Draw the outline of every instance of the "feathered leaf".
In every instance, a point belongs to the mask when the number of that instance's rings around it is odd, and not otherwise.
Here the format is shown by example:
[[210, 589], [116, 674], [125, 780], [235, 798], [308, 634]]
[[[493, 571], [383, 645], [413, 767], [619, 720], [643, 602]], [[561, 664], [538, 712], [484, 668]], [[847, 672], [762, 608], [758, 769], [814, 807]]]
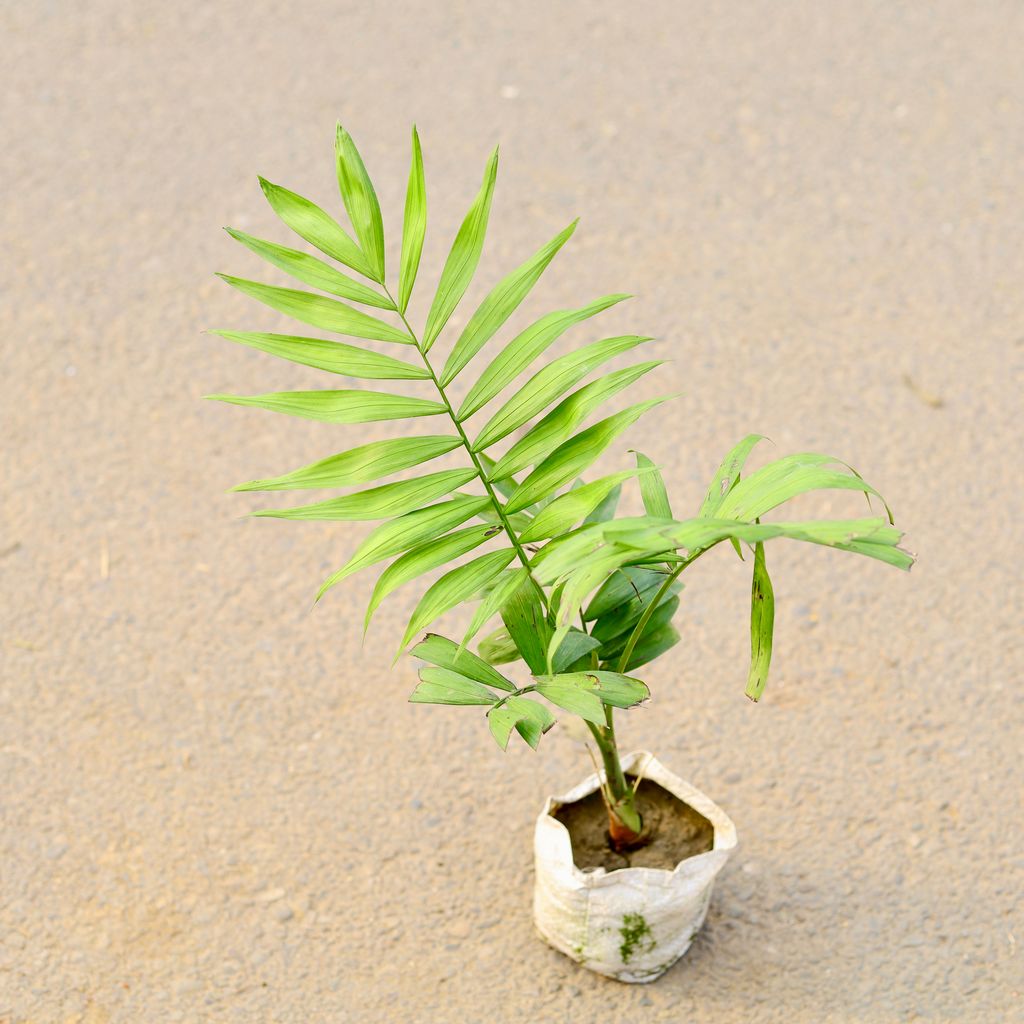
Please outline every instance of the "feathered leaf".
[[477, 267], [483, 246], [497, 172], [498, 150], [495, 149], [487, 165], [482, 186], [458, 232], [443, 269], [438, 288], [429, 312], [422, 340], [423, 351], [428, 352], [460, 301]]
[[267, 333], [215, 330], [211, 333], [289, 361], [333, 373], [361, 379], [400, 379], [419, 380], [430, 379], [426, 370], [386, 355], [340, 342], [323, 339]]
[[261, 491], [318, 489], [341, 486], [349, 486], [374, 480], [424, 463], [450, 452], [462, 443], [458, 437], [439, 435], [381, 440], [331, 456], [277, 477], [250, 481], [233, 487], [233, 491]]
[[494, 398], [532, 362], [571, 327], [605, 310], [630, 296], [620, 294], [606, 296], [580, 309], [558, 311], [544, 316], [515, 337], [487, 367], [470, 390], [458, 411], [457, 418], [461, 421], [468, 418]]
[[303, 520], [354, 521], [377, 520], [401, 515], [439, 498], [476, 477], [476, 470], [447, 470], [420, 477], [384, 485], [348, 495], [294, 508], [253, 511], [252, 516]]
[[555, 499], [540, 510], [520, 536], [520, 542], [527, 543], [549, 538], [561, 534], [588, 515], [613, 489], [624, 481], [637, 475], [641, 470], [629, 470], [607, 476], [576, 488]]
[[447, 386], [491, 338], [521, 303], [559, 250], [572, 234], [576, 226], [575, 220], [523, 264], [504, 278], [487, 296], [475, 312], [457, 340], [440, 376], [441, 386]]
[[445, 405], [429, 400], [390, 395], [386, 393], [358, 390], [318, 390], [314, 391], [281, 392], [249, 396], [218, 394], [204, 396], [208, 399], [239, 405], [266, 409], [285, 414], [330, 423], [358, 423], [437, 415], [447, 412]]
[[412, 132], [412, 159], [405, 201], [400, 269], [398, 306], [401, 313], [405, 314], [416, 278], [421, 256], [426, 227], [427, 212], [423, 160], [418, 133], [414, 125]]
[[274, 211], [291, 230], [323, 252], [366, 277], [373, 278], [373, 271], [357, 244], [337, 222], [311, 201], [287, 189], [272, 183], [261, 177], [259, 181], [264, 194]]
[[506, 513], [516, 512], [559, 488], [582, 472], [599, 457], [612, 440], [634, 423], [641, 415], [662, 403], [666, 399], [653, 399], [630, 407], [593, 425], [559, 446], [532, 472], [528, 475], [506, 504]]
[[406, 332], [337, 301], [313, 293], [267, 285], [223, 274], [216, 275], [236, 289], [276, 310], [320, 329], [354, 337], [403, 344], [414, 344]]
[[368, 287], [342, 274], [327, 263], [309, 254], [256, 238], [236, 229], [226, 228], [228, 234], [265, 260], [303, 283], [346, 299], [387, 310], [395, 310], [391, 300]]
[[379, 202], [358, 150], [348, 132], [339, 124], [336, 129], [336, 163], [339, 187], [343, 201], [374, 279], [380, 283], [384, 282], [385, 277], [383, 224]]

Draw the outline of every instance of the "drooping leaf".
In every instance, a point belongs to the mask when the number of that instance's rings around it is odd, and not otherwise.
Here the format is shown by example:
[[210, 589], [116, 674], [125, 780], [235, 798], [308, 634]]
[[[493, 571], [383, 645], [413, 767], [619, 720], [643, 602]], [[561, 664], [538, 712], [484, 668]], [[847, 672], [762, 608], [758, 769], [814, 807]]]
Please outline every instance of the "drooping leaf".
[[712, 480], [698, 515], [705, 518], [716, 518], [720, 507], [726, 495], [738, 480], [743, 467], [749, 454], [759, 441], [764, 439], [763, 435], [749, 434], [732, 449], [722, 462]]
[[355, 572], [424, 543], [438, 539], [477, 514], [490, 501], [486, 497], [458, 496], [451, 500], [415, 510], [381, 525], [372, 531], [345, 565], [330, 576], [319, 589], [316, 600], [320, 599], [326, 591]]
[[428, 352], [460, 301], [476, 269], [483, 246], [497, 171], [499, 150], [495, 149], [486, 167], [483, 183], [457, 234], [443, 269], [437, 291], [430, 309], [422, 339], [423, 351]]
[[398, 306], [401, 313], [405, 314], [416, 278], [421, 256], [426, 227], [427, 212], [423, 160], [418, 133], [414, 125], [412, 132], [412, 159], [405, 201], [400, 269]]
[[601, 647], [601, 642], [578, 628], [571, 628], [561, 643], [552, 659], [552, 670], [556, 673], [564, 672], [594, 651]]
[[331, 423], [359, 423], [445, 414], [447, 408], [440, 403], [423, 399], [402, 397], [380, 392], [357, 390], [317, 390], [313, 391], [281, 392], [249, 396], [217, 394], [204, 396], [209, 399], [239, 405], [261, 408], [298, 417]]
[[774, 615], [774, 597], [772, 585], [766, 568], [763, 543], [758, 542], [755, 546], [751, 599], [751, 661], [745, 694], [755, 702], [759, 700], [766, 684], [772, 651]]
[[457, 418], [461, 421], [468, 418], [494, 398], [532, 362], [572, 326], [605, 310], [629, 297], [622, 294], [608, 295], [580, 309], [558, 311], [544, 316], [515, 337], [487, 367], [471, 388], [458, 411]]
[[476, 476], [475, 470], [446, 470], [412, 479], [383, 485], [348, 495], [294, 508], [259, 510], [250, 514], [254, 516], [305, 520], [356, 521], [382, 519], [401, 515], [449, 493]]
[[268, 181], [262, 177], [258, 180], [270, 205], [283, 222], [297, 234], [323, 252], [366, 277], [373, 278], [373, 270], [356, 243], [338, 223], [315, 204], [291, 191]]
[[554, 360], [536, 374], [492, 416], [473, 443], [474, 451], [484, 450], [527, 422], [548, 405], [560, 397], [588, 373], [602, 363], [632, 349], [650, 339], [637, 336], [620, 336], [596, 342]]
[[539, 511], [529, 525], [520, 535], [520, 542], [527, 543], [552, 537], [562, 533], [585, 517], [617, 486], [625, 480], [637, 475], [638, 470], [629, 470], [607, 476], [576, 488], [556, 498]]
[[479, 682], [506, 691], [515, 691], [515, 685], [485, 661], [468, 650], [462, 649], [451, 640], [438, 634], [428, 633], [421, 642], [411, 649], [411, 654], [435, 666], [450, 669]]
[[546, 682], [541, 682], [536, 685], [536, 691], [557, 706], [572, 713], [598, 726], [606, 725], [604, 706], [598, 696], [588, 687], [576, 681], [557, 676]]
[[435, 582], [425, 593], [414, 611], [399, 648], [399, 654], [403, 651], [413, 637], [447, 611], [466, 600], [507, 567], [515, 556], [515, 550], [503, 549], [482, 555], [448, 572]]
[[450, 452], [462, 443], [458, 437], [438, 435], [391, 439], [373, 442], [324, 459], [277, 477], [250, 481], [233, 487], [233, 491], [261, 491], [315, 489], [353, 485], [370, 481], [419, 465]]
[[487, 715], [490, 731], [501, 749], [505, 750], [513, 727], [532, 748], [536, 749], [542, 735], [555, 724], [555, 718], [547, 708], [537, 702], [522, 696], [510, 697], [501, 707], [492, 708]]
[[409, 702], [451, 705], [492, 705], [499, 699], [494, 693], [479, 682], [447, 668], [429, 666], [421, 669], [419, 675], [421, 680], [409, 698]]
[[[599, 702], [623, 709], [632, 707], [649, 698], [650, 692], [646, 684], [640, 680], [616, 672], [605, 670], [596, 670], [571, 673], [564, 673], [540, 679], [537, 690], [547, 697], [544, 687], [555, 684], [573, 687], [579, 691], [593, 695]], [[600, 720], [594, 723], [602, 726], [605, 722], [603, 709]]]
[[387, 310], [395, 309], [392, 301], [371, 288], [344, 275], [325, 262], [309, 254], [256, 238], [238, 230], [226, 228], [227, 234], [267, 261], [303, 283], [346, 299]]
[[385, 276], [383, 227], [380, 206], [374, 189], [357, 148], [348, 132], [338, 123], [336, 130], [336, 164], [340, 192], [362, 250], [372, 271], [372, 277], [383, 284]]
[[472, 316], [456, 342], [440, 376], [441, 386], [447, 386], [501, 327], [524, 299], [559, 250], [575, 230], [576, 220], [523, 264], [504, 278], [486, 297]]
[[501, 607], [501, 616], [523, 659], [534, 674], [545, 672], [547, 644], [551, 631], [536, 587], [527, 580]]
[[465, 648], [491, 618], [498, 613], [502, 607], [523, 584], [528, 581], [529, 571], [524, 567], [516, 569], [508, 569], [479, 605], [461, 642], [461, 647]]
[[419, 380], [430, 379], [426, 370], [386, 355], [339, 342], [323, 339], [267, 333], [216, 330], [211, 332], [225, 338], [289, 361], [329, 372], [362, 379], [400, 379]]
[[[364, 634], [379, 605], [397, 588], [419, 578], [475, 549], [495, 535], [492, 528], [476, 525], [436, 539], [425, 542], [411, 549], [393, 562], [382, 572], [375, 585], [364, 618]], [[402, 646], [403, 651], [411, 636], [430, 623], [431, 619], [418, 623]], [[445, 592], [443, 587], [440, 593], [431, 598], [443, 597]], [[489, 553], [493, 555], [505, 555], [503, 551]], [[469, 599], [470, 591], [459, 601]], [[489, 555], [479, 556], [486, 559]]]
[[592, 464], [615, 438], [646, 412], [662, 403], [666, 399], [652, 399], [632, 406], [595, 424], [556, 448], [536, 469], [527, 476], [506, 504], [506, 512], [516, 512], [564, 485]]
[[641, 475], [639, 481], [642, 500], [646, 514], [653, 517], [672, 519], [671, 507], [664, 481], [660, 472], [652, 461], [644, 453], [634, 452], [638, 468], [649, 470]]
[[320, 329], [349, 336], [408, 345], [414, 343], [408, 333], [340, 302], [314, 293], [268, 285], [223, 274], [216, 275], [236, 289], [276, 310]]

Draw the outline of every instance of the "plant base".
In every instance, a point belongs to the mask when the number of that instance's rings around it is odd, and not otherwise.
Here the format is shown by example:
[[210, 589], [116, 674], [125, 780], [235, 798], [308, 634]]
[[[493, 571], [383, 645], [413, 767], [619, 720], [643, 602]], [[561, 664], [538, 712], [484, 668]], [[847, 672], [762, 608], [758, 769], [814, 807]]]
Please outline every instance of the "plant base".
[[708, 798], [666, 769], [648, 752], [634, 752], [622, 759], [625, 772], [638, 773], [685, 804], [712, 825], [713, 847], [680, 860], [674, 868], [631, 866], [608, 871], [604, 866], [584, 871], [575, 863], [569, 830], [553, 813], [598, 791], [600, 779], [593, 774], [563, 796], [550, 797], [536, 823], [534, 920], [539, 933], [550, 945], [588, 969], [624, 982], [639, 983], [655, 981], [686, 952], [706, 915], [715, 878], [737, 845], [735, 827], [725, 813]]

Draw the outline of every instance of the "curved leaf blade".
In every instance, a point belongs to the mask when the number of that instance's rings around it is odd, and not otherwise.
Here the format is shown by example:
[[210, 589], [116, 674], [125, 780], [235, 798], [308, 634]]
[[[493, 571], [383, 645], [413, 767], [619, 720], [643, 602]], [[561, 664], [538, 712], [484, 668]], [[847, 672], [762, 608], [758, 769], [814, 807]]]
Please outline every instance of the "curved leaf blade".
[[332, 587], [355, 572], [424, 543], [436, 539], [470, 519], [490, 502], [486, 497], [457, 496], [449, 501], [415, 510], [381, 525], [373, 530], [357, 549], [348, 562], [324, 581], [316, 595], [316, 602]]
[[572, 435], [573, 431], [594, 411], [615, 395], [627, 388], [648, 372], [660, 365], [661, 361], [650, 361], [612, 372], [590, 383], [567, 397], [538, 422], [497, 461], [489, 475], [490, 481], [504, 480], [524, 467], [537, 464]]
[[577, 476], [597, 459], [614, 439], [636, 421], [641, 415], [665, 401], [665, 399], [653, 399], [636, 404], [597, 423], [559, 446], [532, 472], [528, 475], [506, 503], [505, 512], [512, 513], [522, 509], [554, 491]]
[[337, 301], [313, 293], [267, 285], [261, 283], [224, 274], [217, 274], [226, 283], [247, 295], [278, 311], [317, 328], [349, 336], [407, 345], [415, 343], [407, 333], [369, 315]]
[[498, 614], [501, 609], [528, 580], [529, 572], [524, 566], [520, 568], [505, 570], [504, 578], [497, 583], [480, 603], [461, 641], [460, 649], [464, 649], [494, 615]]
[[430, 309], [422, 339], [423, 351], [428, 352], [451, 316], [465, 292], [478, 264], [483, 246], [497, 172], [499, 150], [495, 149], [488, 162], [481, 188], [460, 227], [446, 261], [435, 296]]
[[385, 278], [383, 223], [379, 203], [373, 186], [354, 141], [346, 130], [338, 123], [336, 127], [336, 141], [335, 146], [337, 174], [341, 196], [374, 279], [382, 284]]
[[700, 517], [711, 518], [717, 517], [720, 506], [728, 493], [738, 480], [747, 458], [758, 442], [765, 439], [763, 435], [749, 434], [732, 449], [721, 463], [712, 480], [698, 514]]
[[505, 277], [487, 296], [474, 313], [456, 342], [440, 376], [441, 386], [447, 386], [492, 337], [521, 303], [560, 249], [573, 233], [578, 221], [574, 221], [539, 250], [528, 260]]
[[400, 264], [398, 308], [405, 315], [417, 275], [425, 235], [427, 215], [424, 170], [421, 146], [416, 126], [412, 130], [412, 159], [406, 194]]
[[481, 658], [456, 644], [451, 640], [438, 634], [428, 633], [421, 642], [411, 649], [410, 654], [438, 667], [450, 669], [476, 681], [508, 692], [515, 691], [515, 685]]
[[603, 705], [599, 697], [586, 686], [557, 675], [549, 681], [536, 684], [536, 691], [557, 706], [594, 724], [603, 727], [607, 724]]
[[473, 443], [474, 452], [486, 449], [529, 420], [552, 402], [559, 398], [594, 368], [612, 358], [626, 352], [651, 339], [638, 336], [621, 336], [601, 340], [569, 353], [553, 361], [536, 374], [491, 417]]
[[616, 486], [620, 486], [622, 482], [637, 475], [642, 470], [628, 470], [604, 477], [574, 489], [559, 497], [539, 511], [529, 525], [519, 536], [520, 542], [527, 543], [549, 538], [563, 533], [584, 518], [598, 506]]
[[646, 515], [659, 518], [672, 519], [672, 511], [666, 487], [660, 471], [649, 457], [637, 451], [635, 455], [638, 468], [647, 471], [640, 475], [640, 491]]
[[506, 750], [509, 737], [513, 727], [532, 748], [536, 749], [542, 736], [555, 724], [555, 718], [547, 708], [537, 702], [521, 696], [513, 696], [499, 707], [492, 708], [487, 715], [489, 727], [492, 735], [502, 750]]
[[302, 196], [260, 177], [259, 182], [263, 192], [275, 213], [293, 231], [316, 248], [366, 277], [373, 278], [373, 270], [356, 243], [339, 224], [318, 206]]
[[329, 457], [276, 477], [254, 480], [234, 486], [233, 491], [264, 491], [318, 489], [364, 483], [422, 464], [452, 451], [462, 443], [458, 437], [439, 435], [391, 439], [370, 443]]
[[435, 582], [424, 594], [414, 611], [399, 647], [399, 654], [406, 648], [412, 637], [450, 609], [466, 600], [506, 568], [515, 556], [514, 549], [504, 549], [484, 554], [448, 572]]
[[266, 517], [301, 520], [340, 521], [355, 521], [376, 520], [401, 515], [440, 497], [476, 477], [476, 470], [446, 470], [421, 477], [380, 486], [348, 495], [294, 508], [259, 510], [249, 514], [254, 517]]
[[342, 274], [328, 264], [309, 254], [254, 237], [236, 229], [225, 228], [229, 235], [269, 263], [300, 281], [311, 286], [349, 300], [391, 311], [395, 308], [391, 300], [370, 288]]
[[227, 403], [265, 409], [289, 415], [330, 423], [349, 424], [438, 415], [447, 412], [445, 405], [429, 400], [396, 396], [379, 392], [356, 390], [318, 390], [270, 393], [252, 396], [217, 394], [205, 396], [209, 400], [222, 401]]
[[532, 362], [572, 326], [592, 317], [629, 297], [624, 294], [612, 294], [576, 310], [561, 310], [544, 316], [515, 337], [488, 366], [470, 390], [458, 411], [457, 418], [461, 421], [467, 419], [494, 398]]
[[755, 547], [751, 597], [751, 661], [745, 693], [747, 697], [756, 702], [760, 699], [766, 684], [772, 653], [774, 615], [774, 595], [771, 581], [766, 568], [763, 542], [758, 542]]
[[428, 666], [419, 671], [420, 681], [409, 698], [409, 703], [424, 703], [450, 705], [475, 705], [492, 706], [499, 698], [480, 682], [447, 668]]
[[337, 374], [360, 379], [397, 379], [420, 380], [429, 379], [429, 375], [424, 369], [386, 355], [332, 340], [268, 333], [215, 330], [211, 333], [292, 362]]

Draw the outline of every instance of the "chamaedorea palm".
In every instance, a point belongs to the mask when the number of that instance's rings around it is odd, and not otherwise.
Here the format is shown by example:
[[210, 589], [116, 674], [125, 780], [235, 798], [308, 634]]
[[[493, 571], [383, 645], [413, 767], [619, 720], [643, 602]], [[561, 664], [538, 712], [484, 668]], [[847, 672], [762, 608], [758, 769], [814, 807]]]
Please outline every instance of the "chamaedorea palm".
[[[651, 461], [638, 453], [635, 467], [584, 483], [580, 478], [620, 434], [663, 399], [643, 400], [579, 429], [614, 398], [660, 363], [650, 360], [612, 371], [576, 388], [594, 369], [650, 340], [637, 334], [604, 338], [551, 360], [516, 388], [515, 383], [566, 331], [624, 300], [625, 295], [609, 295], [579, 308], [546, 314], [509, 340], [454, 402], [451, 386], [512, 315], [576, 227], [574, 221], [489, 291], [441, 361], [433, 350], [475, 273], [482, 252], [497, 170], [497, 151], [488, 161], [483, 183], [454, 240], [422, 330], [406, 318], [426, 231], [426, 203], [422, 153], [415, 129], [396, 292], [387, 286], [383, 221], [375, 191], [351, 137], [339, 126], [335, 148], [338, 183], [355, 238], [318, 205], [261, 178], [264, 194], [282, 221], [311, 246], [365, 280], [358, 280], [317, 256], [229, 229], [231, 236], [293, 278], [330, 296], [221, 275], [232, 287], [320, 331], [395, 345], [403, 357], [316, 336], [218, 330], [222, 336], [281, 358], [350, 378], [409, 382], [423, 390], [417, 396], [360, 388], [209, 397], [341, 425], [436, 416], [445, 421], [445, 432], [373, 441], [276, 477], [251, 481], [235, 489], [259, 491], [347, 488], [369, 483], [447, 456], [455, 465], [294, 508], [257, 511], [253, 515], [306, 520], [383, 521], [321, 587], [316, 599], [357, 570], [389, 561], [373, 587], [365, 622], [394, 589], [445, 568], [418, 602], [399, 645], [399, 654], [439, 617], [464, 602], [480, 601], [459, 642], [430, 633], [412, 650], [424, 663], [412, 701], [485, 706], [490, 731], [504, 749], [513, 729], [534, 748], [556, 719], [548, 704], [584, 718], [604, 760], [611, 835], [619, 846], [637, 841], [642, 825], [615, 744], [613, 709], [632, 707], [648, 697], [647, 686], [629, 673], [671, 648], [679, 638], [670, 621], [679, 603], [679, 575], [696, 558], [723, 540], [754, 546], [750, 697], [759, 697], [770, 660], [773, 605], [762, 542], [775, 537], [789, 537], [865, 554], [907, 569], [912, 559], [895, 546], [900, 536], [885, 519], [761, 524], [760, 517], [797, 494], [825, 487], [875, 491], [832, 459], [810, 454], [781, 459], [740, 480], [740, 472], [757, 436], [746, 438], [722, 463], [696, 519], [675, 521], [663, 481]], [[621, 486], [636, 476], [646, 516], [614, 519]], [[495, 666], [524, 662], [530, 679], [514, 681]], [[492, 619], [503, 620], [471, 653], [467, 646]], [[390, 323], [347, 303], [356, 303], [392, 316]]]

